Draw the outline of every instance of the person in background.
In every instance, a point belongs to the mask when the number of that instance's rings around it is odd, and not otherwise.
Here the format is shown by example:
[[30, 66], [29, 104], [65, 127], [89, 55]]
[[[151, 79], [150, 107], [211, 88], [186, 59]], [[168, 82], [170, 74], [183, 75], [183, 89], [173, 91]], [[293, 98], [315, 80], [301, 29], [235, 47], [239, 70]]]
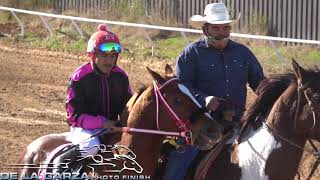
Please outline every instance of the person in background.
[[[127, 74], [120, 67], [116, 65], [119, 56], [123, 49], [117, 36], [117, 35], [107, 30], [107, 26], [101, 23], [98, 27], [98, 31], [91, 36], [88, 42], [87, 51], [90, 56], [90, 62], [81, 66], [74, 71], [69, 80], [67, 92], [66, 108], [68, 116], [67, 121], [71, 128], [70, 139], [74, 145], [79, 143], [79, 148], [80, 149], [75, 148], [61, 155], [54, 160], [55, 164], [63, 163], [67, 158], [74, 162], [80, 156], [85, 157], [89, 155], [95, 155], [99, 149], [91, 147], [101, 144], [98, 136], [91, 138], [89, 137], [105, 128], [111, 128], [114, 124], [124, 109], [127, 102], [132, 95]], [[82, 152], [79, 155], [79, 150]]]
[[[211, 3], [206, 6], [204, 12], [204, 16], [198, 15], [192, 16], [189, 20], [190, 25], [195, 28], [203, 31], [204, 38], [190, 44], [183, 50], [176, 62], [176, 71], [178, 79], [192, 90], [197, 100], [210, 111], [213, 116], [221, 104], [222, 100], [230, 102], [235, 105], [233, 121], [239, 123], [245, 109], [247, 92], [247, 82], [251, 89], [255, 90], [264, 77], [263, 69], [254, 55], [246, 46], [242, 44], [229, 39], [230, 35], [231, 25], [236, 21], [231, 19], [224, 3]], [[196, 147], [186, 146], [184, 154], [176, 151], [169, 152], [168, 162], [164, 177], [165, 180], [173, 179], [178, 180], [184, 179], [189, 166], [199, 151]]]

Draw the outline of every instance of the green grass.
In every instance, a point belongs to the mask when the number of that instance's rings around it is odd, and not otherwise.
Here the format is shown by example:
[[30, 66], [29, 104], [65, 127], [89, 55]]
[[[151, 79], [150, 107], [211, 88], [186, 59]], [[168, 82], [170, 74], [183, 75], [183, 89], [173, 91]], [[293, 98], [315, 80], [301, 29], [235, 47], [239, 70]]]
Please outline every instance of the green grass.
[[11, 13], [8, 11], [4, 11], [2, 12], [1, 13], [0, 18], [0, 22], [9, 22], [13, 21], [13, 19]]
[[278, 50], [282, 56], [285, 63], [282, 62], [279, 58], [276, 52], [269, 44], [270, 43], [264, 44], [256, 44], [252, 43], [250, 47], [251, 49], [263, 65], [263, 66], [267, 68], [269, 73], [275, 73], [287, 69], [291, 69], [291, 59], [294, 59], [300, 63], [304, 66], [311, 66], [320, 63], [320, 53], [319, 48], [314, 48], [310, 46], [305, 45], [303, 46], [289, 46], [277, 45]]
[[[157, 49], [157, 54], [158, 56], [162, 56], [162, 58], [169, 59], [175, 59], [177, 58], [177, 54], [178, 56], [182, 50], [186, 45], [187, 42], [186, 41], [183, 37], [179, 36], [180, 37], [173, 37], [166, 39], [156, 41], [157, 47], [159, 47], [158, 51]], [[189, 40], [193, 41], [197, 38], [193, 37], [190, 37], [192, 38]]]

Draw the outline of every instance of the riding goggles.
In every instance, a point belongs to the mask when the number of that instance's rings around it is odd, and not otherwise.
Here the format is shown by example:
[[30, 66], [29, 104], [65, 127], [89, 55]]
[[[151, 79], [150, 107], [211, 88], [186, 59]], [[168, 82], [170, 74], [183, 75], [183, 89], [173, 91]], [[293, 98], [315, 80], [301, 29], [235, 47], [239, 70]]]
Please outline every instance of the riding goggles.
[[104, 43], [100, 45], [99, 44], [98, 50], [104, 52], [113, 52], [120, 53], [122, 52], [122, 48], [120, 44], [111, 42], [109, 43]]

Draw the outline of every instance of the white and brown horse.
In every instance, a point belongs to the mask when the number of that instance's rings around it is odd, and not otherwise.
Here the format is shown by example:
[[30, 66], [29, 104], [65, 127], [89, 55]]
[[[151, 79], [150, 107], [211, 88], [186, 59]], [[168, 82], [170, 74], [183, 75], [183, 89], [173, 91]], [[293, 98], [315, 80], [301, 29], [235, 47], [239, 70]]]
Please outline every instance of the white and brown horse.
[[[201, 177], [201, 173], [197, 174], [197, 179], [220, 180], [235, 180], [239, 179], [246, 180], [293, 180], [297, 173], [300, 161], [305, 150], [304, 147], [308, 139], [320, 141], [320, 74], [319, 69], [314, 69], [306, 70], [301, 67], [293, 59], [292, 63], [294, 72], [270, 77], [263, 82], [258, 89], [259, 93], [258, 97], [256, 101], [249, 111], [248, 117], [250, 122], [248, 131], [242, 138], [241, 143], [229, 149], [224, 149], [218, 157], [214, 160], [205, 177]], [[250, 119], [255, 118], [259, 113], [267, 119], [257, 129], [251, 128], [255, 125]], [[307, 153], [313, 154], [308, 151]]]

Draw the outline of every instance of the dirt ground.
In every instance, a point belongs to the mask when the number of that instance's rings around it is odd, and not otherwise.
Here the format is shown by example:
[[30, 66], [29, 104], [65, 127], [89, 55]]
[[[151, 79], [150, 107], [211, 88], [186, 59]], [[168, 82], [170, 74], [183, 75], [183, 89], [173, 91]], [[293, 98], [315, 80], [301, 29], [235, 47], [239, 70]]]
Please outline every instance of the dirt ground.
[[[88, 60], [84, 54], [70, 54], [59, 52], [52, 52], [44, 50], [30, 49], [27, 47], [8, 46], [0, 45], [0, 145], [1, 149], [0, 156], [0, 172], [6, 172], [11, 171], [4, 165], [15, 163], [24, 148], [36, 138], [46, 134], [62, 132], [68, 131], [68, 127], [65, 122], [66, 116], [64, 107], [66, 87], [69, 75], [80, 65]], [[134, 91], [142, 82], [152, 82], [144, 66], [147, 65], [157, 71], [163, 72], [162, 68], [166, 62], [162, 61], [155, 62], [151, 61], [146, 62], [136, 61], [129, 62], [122, 59], [119, 63], [127, 72], [130, 76], [130, 81]], [[314, 161], [313, 157], [306, 155], [301, 164], [300, 171], [301, 179], [305, 179], [306, 174], [310, 173], [310, 168]], [[313, 179], [319, 179], [320, 170], [318, 169]], [[251, 99], [255, 97], [248, 95]]]

